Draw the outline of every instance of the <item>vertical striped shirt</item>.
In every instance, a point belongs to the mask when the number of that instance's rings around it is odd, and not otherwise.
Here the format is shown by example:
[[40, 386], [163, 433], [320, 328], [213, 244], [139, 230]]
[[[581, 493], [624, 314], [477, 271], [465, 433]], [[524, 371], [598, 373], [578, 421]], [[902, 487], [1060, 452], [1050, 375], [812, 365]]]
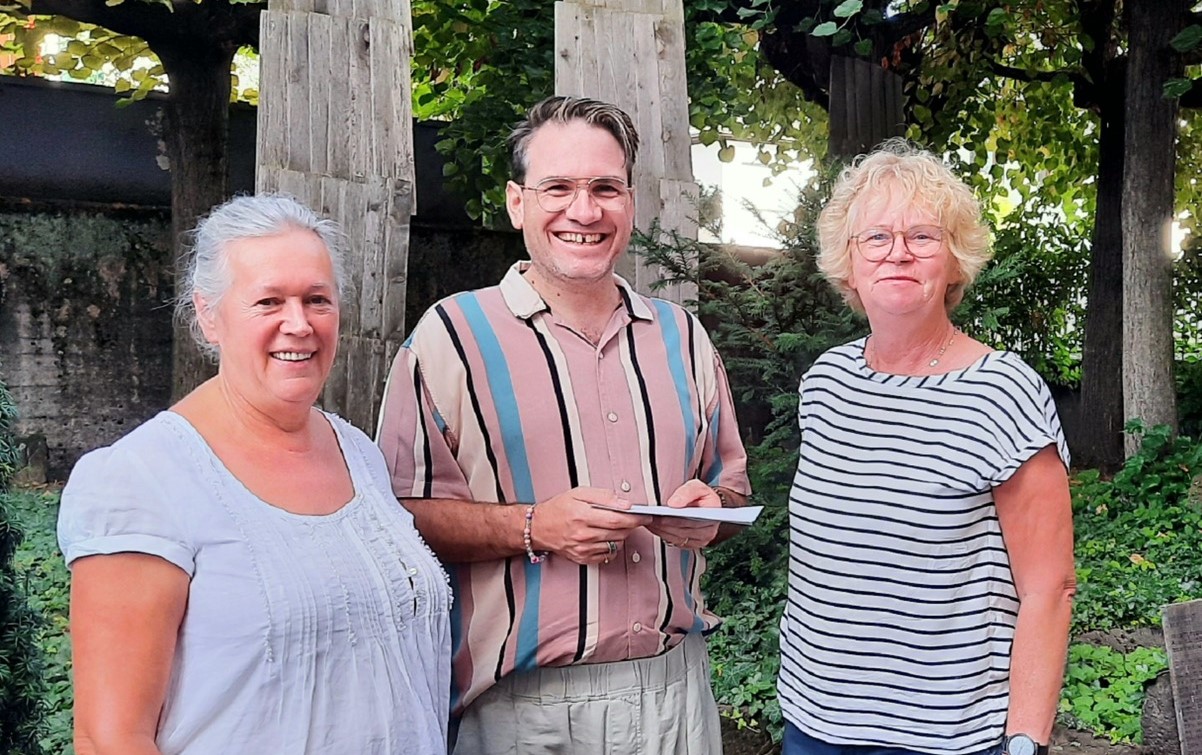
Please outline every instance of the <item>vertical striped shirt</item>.
[[790, 496], [789, 590], [781, 630], [782, 661], [778, 689], [784, 717], [813, 737], [835, 744], [870, 744], [947, 755], [980, 751], [1001, 741], [1008, 709], [1010, 652], [1019, 605], [991, 491], [1040, 450], [1053, 445], [1067, 466], [1069, 457], [1051, 394], [1041, 378], [1012, 352], [991, 352], [965, 368], [934, 376], [901, 376], [875, 372], [865, 364], [864, 338], [826, 352], [802, 378], [799, 413], [802, 436], [799, 465]]
[[[378, 434], [397, 497], [522, 503], [539, 502], [578, 486], [608, 488], [634, 503], [662, 504], [683, 482], [695, 478], [743, 493], [749, 492], [744, 452], [723, 367], [705, 331], [693, 315], [669, 302], [640, 296], [615, 276], [621, 300], [596, 346], [563, 323], [520, 274], [527, 263], [517, 263], [497, 287], [458, 294], [437, 304], [421, 319], [394, 362], [385, 393]], [[524, 556], [449, 566], [456, 595], [452, 616], [453, 707], [458, 711], [506, 674], [540, 667], [616, 661], [659, 655], [679, 643], [686, 634], [711, 630], [719, 621], [707, 608], [699, 586], [706, 562], [700, 552], [676, 549], [641, 527], [627, 539], [621, 558], [602, 566], [582, 566], [556, 556], [534, 566]]]

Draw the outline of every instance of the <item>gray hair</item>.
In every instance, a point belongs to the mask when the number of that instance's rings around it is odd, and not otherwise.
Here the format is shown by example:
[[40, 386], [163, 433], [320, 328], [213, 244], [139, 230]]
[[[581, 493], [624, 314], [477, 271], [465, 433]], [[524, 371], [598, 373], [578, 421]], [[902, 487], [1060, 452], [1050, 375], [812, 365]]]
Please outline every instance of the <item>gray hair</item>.
[[563, 124], [576, 120], [605, 129], [613, 136], [623, 150], [628, 184], [632, 179], [632, 173], [639, 144], [638, 134], [631, 118], [627, 113], [615, 105], [592, 99], [567, 96], [553, 96], [543, 100], [532, 107], [524, 119], [516, 124], [507, 141], [510, 152], [511, 178], [518, 184], [524, 183], [527, 169], [527, 150], [534, 135], [541, 126], [551, 122]]
[[194, 296], [199, 293], [210, 309], [215, 308], [228, 290], [232, 282], [226, 250], [229, 243], [241, 240], [273, 236], [292, 230], [310, 231], [320, 238], [329, 254], [339, 300], [343, 297], [346, 285], [345, 262], [346, 238], [337, 222], [321, 217], [291, 196], [277, 193], [266, 194], [237, 196], [218, 206], [201, 219], [185, 239], [189, 254], [186, 270], [176, 287], [175, 314], [178, 321], [186, 325], [201, 351], [214, 360], [218, 355], [218, 349], [206, 339], [199, 325]]

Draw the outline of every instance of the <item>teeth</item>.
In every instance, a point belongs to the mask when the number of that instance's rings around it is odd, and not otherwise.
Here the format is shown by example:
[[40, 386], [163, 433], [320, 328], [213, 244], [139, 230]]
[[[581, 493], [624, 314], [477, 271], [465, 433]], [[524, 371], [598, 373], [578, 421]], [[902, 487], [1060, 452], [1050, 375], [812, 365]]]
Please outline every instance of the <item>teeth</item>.
[[602, 234], [584, 234], [578, 233], [564, 232], [556, 235], [562, 240], [574, 243], [587, 243], [591, 244], [600, 242], [602, 238]]
[[284, 361], [305, 361], [312, 358], [313, 354], [312, 353], [290, 352], [275, 352], [270, 355], [274, 358]]

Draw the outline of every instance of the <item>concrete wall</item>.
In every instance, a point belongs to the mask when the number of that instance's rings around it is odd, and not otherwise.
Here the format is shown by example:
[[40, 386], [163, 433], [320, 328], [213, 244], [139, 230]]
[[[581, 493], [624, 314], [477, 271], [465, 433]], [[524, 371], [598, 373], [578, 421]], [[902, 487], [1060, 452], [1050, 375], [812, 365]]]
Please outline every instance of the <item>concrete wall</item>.
[[[47, 443], [47, 475], [64, 480], [78, 457], [88, 450], [109, 444], [168, 405], [171, 385], [171, 272], [168, 216], [162, 211], [44, 209], [29, 212], [10, 207], [0, 211], [0, 379], [7, 384], [22, 415], [16, 428], [19, 434], [43, 434]], [[469, 229], [416, 227], [412, 229], [407, 322], [411, 328], [423, 311], [437, 299], [457, 291], [496, 283], [512, 260], [522, 255], [520, 235]]]
[[170, 396], [171, 336], [169, 300], [171, 293], [167, 220], [164, 213], [146, 212], [111, 215], [65, 211], [33, 214], [0, 213], [0, 375], [12, 393], [22, 416], [16, 428], [19, 434], [38, 433], [46, 436], [48, 474], [61, 478], [84, 450], [109, 443], [165, 406]]

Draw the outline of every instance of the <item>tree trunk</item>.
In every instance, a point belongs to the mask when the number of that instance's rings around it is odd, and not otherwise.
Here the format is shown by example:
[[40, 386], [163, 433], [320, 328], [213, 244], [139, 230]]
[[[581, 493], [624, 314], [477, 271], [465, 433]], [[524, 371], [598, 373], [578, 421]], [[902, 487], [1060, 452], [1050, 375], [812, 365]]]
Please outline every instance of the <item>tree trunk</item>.
[[[172, 228], [176, 281], [182, 280], [187, 264], [187, 250], [182, 236], [194, 227], [196, 219], [227, 198], [227, 149], [232, 57], [237, 46], [229, 44], [205, 49], [156, 49], [169, 78], [170, 96], [167, 107], [168, 122], [165, 135], [172, 185]], [[215, 372], [215, 367], [198, 350], [187, 328], [176, 322], [173, 349], [173, 401], [181, 398]]]
[[1081, 390], [1075, 425], [1079, 436], [1069, 439], [1077, 465], [1081, 466], [1115, 468], [1123, 462], [1123, 397], [1122, 342], [1123, 260], [1122, 205], [1124, 166], [1124, 105], [1125, 73], [1119, 68], [1106, 89], [1114, 94], [1101, 103], [1097, 197], [1091, 251], [1085, 324]]
[[[1162, 97], [1162, 86], [1180, 66], [1168, 43], [1181, 28], [1186, 12], [1186, 0], [1128, 0], [1125, 7], [1129, 37], [1129, 53], [1122, 213], [1124, 274], [1123, 287], [1123, 345], [1125, 417], [1143, 419], [1148, 425], [1167, 424], [1176, 429], [1177, 420], [1173, 366], [1173, 319], [1171, 226], [1174, 204], [1174, 183], [1177, 100]], [[1130, 456], [1136, 449], [1133, 440], [1128, 438], [1126, 451]]]

